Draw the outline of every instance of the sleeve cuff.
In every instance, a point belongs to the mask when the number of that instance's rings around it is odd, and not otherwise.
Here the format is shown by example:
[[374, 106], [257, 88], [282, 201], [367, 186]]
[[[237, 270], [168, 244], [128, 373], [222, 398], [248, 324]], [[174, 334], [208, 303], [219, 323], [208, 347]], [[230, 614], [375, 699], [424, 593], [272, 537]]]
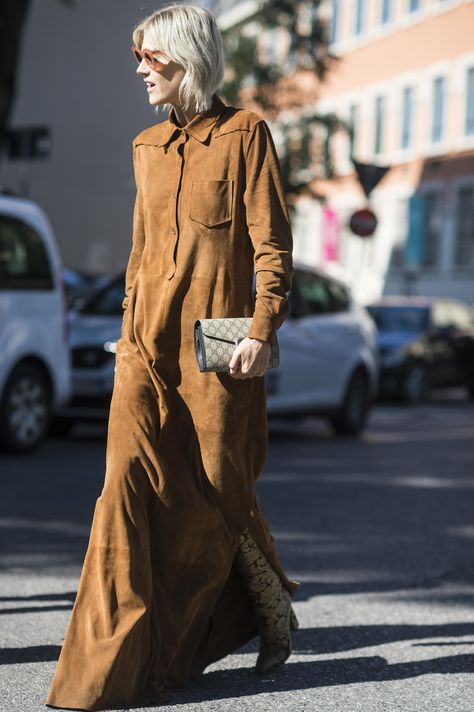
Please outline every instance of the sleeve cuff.
[[250, 338], [254, 338], [259, 339], [273, 343], [274, 338], [276, 331], [275, 325], [273, 320], [270, 316], [260, 315], [254, 315], [253, 318], [250, 329], [247, 335]]

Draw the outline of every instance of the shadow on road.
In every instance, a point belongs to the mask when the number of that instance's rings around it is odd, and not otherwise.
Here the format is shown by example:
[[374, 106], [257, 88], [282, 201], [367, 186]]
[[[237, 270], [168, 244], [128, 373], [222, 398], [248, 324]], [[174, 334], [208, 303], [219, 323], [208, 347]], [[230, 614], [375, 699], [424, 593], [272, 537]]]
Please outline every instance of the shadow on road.
[[200, 687], [196, 692], [176, 693], [171, 702], [176, 705], [215, 700], [245, 697], [261, 694], [300, 690], [359, 683], [391, 681], [411, 678], [423, 675], [463, 673], [473, 672], [474, 664], [474, 655], [462, 654], [412, 662], [389, 664], [383, 657], [377, 656], [349, 658], [308, 662], [289, 662], [276, 676], [263, 678], [257, 677], [252, 668], [241, 668], [236, 670], [211, 672], [204, 675]]
[[[439, 625], [383, 624], [349, 625], [360, 620], [332, 619], [333, 627], [301, 628], [294, 636], [294, 652], [300, 656], [335, 656], [331, 659], [289, 661], [277, 675], [263, 678], [254, 674], [253, 667], [208, 671], [195, 687], [175, 691], [172, 704], [183, 704], [286, 691], [369, 682], [400, 680], [423, 675], [473, 672], [474, 654], [460, 654], [389, 664], [385, 658], [366, 650], [364, 657], [337, 658], [345, 652], [402, 642], [420, 656], [429, 645], [434, 653], [473, 642], [474, 624], [465, 611], [473, 604], [474, 564], [474, 486], [473, 465], [474, 405], [465, 403], [454, 406], [450, 402], [416, 408], [375, 408], [369, 430], [359, 439], [331, 438], [321, 425], [311, 425], [303, 432], [287, 432], [271, 438], [268, 461], [257, 487], [260, 501], [269, 521], [287, 575], [302, 583], [294, 599], [300, 602], [314, 600], [314, 613], [318, 619], [318, 597], [345, 596], [383, 591], [384, 605], [434, 604], [450, 613], [458, 609], [457, 621]], [[88, 541], [94, 505], [102, 487], [105, 461], [105, 440], [102, 436], [78, 437], [65, 441], [50, 439], [34, 457], [3, 457], [1, 466], [9, 472], [0, 506], [1, 549], [0, 572], [14, 581], [16, 574], [68, 576], [62, 593], [52, 584], [51, 591], [39, 593], [21, 596], [13, 585], [11, 595], [0, 596], [0, 615], [5, 623], [11, 615], [69, 611], [76, 597], [69, 578], [80, 573]], [[41, 645], [0, 649], [1, 666], [58, 660], [60, 645]], [[257, 640], [241, 650], [243, 655], [256, 655]]]
[[[375, 408], [369, 428], [361, 439], [333, 439], [317, 428], [314, 436], [295, 433], [272, 437], [267, 464], [257, 483], [260, 500], [269, 520], [282, 561], [292, 578], [302, 581], [297, 600], [325, 594], [382, 591], [422, 587], [429, 590], [441, 582], [474, 582], [474, 518], [474, 482], [473, 469], [474, 403], [446, 401], [412, 408]], [[61, 573], [67, 568], [79, 574], [87, 546], [94, 505], [103, 484], [106, 442], [82, 437], [65, 441], [50, 439], [35, 456], [2, 456], [2, 470], [9, 472], [0, 506], [1, 549], [0, 572]], [[445, 598], [446, 605], [457, 601]]]
[[[228, 699], [272, 693], [360, 683], [402, 680], [423, 675], [463, 673], [471, 673], [474, 668], [474, 654], [461, 654], [414, 661], [391, 664], [379, 655], [328, 660], [288, 662], [277, 674], [257, 677], [252, 666], [222, 671], [211, 671], [202, 675], [193, 687], [174, 690], [170, 702], [176, 705]], [[474, 623], [457, 623], [441, 625], [388, 625], [301, 629], [294, 635], [294, 652], [298, 655], [316, 655], [337, 653], [394, 642], [434, 638], [438, 639], [427, 643], [412, 643], [413, 646], [453, 646], [460, 643], [451, 640], [445, 641], [439, 639], [474, 634]], [[60, 651], [60, 646], [50, 645], [11, 649], [5, 648], [0, 651], [0, 664], [5, 665], [56, 661]], [[243, 652], [255, 653], [256, 643], [244, 647]]]
[[[293, 650], [295, 655], [320, 655], [333, 654], [396, 642], [437, 638], [452, 638], [470, 635], [474, 635], [474, 623], [460, 623], [436, 625], [380, 625], [303, 628], [293, 634]], [[60, 646], [49, 645], [20, 648], [0, 648], [0, 664], [13, 664], [55, 660], [59, 657]], [[440, 646], [444, 645], [469, 644], [465, 641], [430, 641], [428, 644], [413, 643], [412, 645]], [[254, 653], [257, 649], [257, 641], [255, 640], [240, 649], [244, 653]], [[208, 672], [205, 677], [218, 675], [216, 672]], [[299, 663], [290, 663], [293, 667]], [[51, 610], [48, 608], [36, 610]]]

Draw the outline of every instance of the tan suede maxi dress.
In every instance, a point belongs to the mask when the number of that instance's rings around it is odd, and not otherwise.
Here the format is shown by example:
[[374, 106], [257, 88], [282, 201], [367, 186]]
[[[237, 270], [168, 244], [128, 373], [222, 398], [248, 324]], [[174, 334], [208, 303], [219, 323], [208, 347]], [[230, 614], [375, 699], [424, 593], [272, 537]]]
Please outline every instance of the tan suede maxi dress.
[[[134, 172], [137, 189], [133, 223], [133, 244], [127, 268], [122, 331], [117, 346], [115, 379], [108, 426], [105, 483], [97, 500], [77, 594], [46, 704], [55, 707], [94, 710], [135, 706], [160, 698], [160, 691], [184, 684], [210, 664], [259, 634], [254, 609], [234, 562], [241, 530], [247, 525], [291, 594], [299, 585], [287, 578], [282, 568], [253, 486], [266, 461], [268, 444], [265, 377], [235, 379], [228, 373], [200, 373], [194, 351], [193, 328], [196, 319], [208, 317], [254, 316], [249, 335], [270, 341], [289, 312], [286, 294], [292, 283], [292, 234], [273, 141], [266, 122], [257, 113], [228, 106], [214, 93], [211, 108], [196, 115], [185, 127], [179, 127], [173, 108], [166, 121], [143, 130], [133, 141]], [[256, 268], [257, 298], [253, 300], [252, 270]]]

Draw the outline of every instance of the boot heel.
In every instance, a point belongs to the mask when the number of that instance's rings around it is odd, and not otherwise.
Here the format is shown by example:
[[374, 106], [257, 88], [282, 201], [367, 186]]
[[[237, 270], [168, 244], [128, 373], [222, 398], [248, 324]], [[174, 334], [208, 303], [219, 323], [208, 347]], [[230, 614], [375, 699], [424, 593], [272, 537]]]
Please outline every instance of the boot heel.
[[295, 630], [299, 628], [299, 622], [293, 609], [291, 610], [290, 619], [290, 629]]

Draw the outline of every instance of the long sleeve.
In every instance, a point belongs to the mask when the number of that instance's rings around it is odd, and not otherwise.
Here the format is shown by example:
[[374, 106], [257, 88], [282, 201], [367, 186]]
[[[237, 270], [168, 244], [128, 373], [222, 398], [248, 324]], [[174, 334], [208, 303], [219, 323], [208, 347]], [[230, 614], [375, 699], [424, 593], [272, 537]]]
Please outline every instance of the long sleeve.
[[132, 240], [132, 245], [126, 270], [125, 283], [125, 296], [122, 302], [122, 306], [125, 313], [128, 306], [131, 291], [141, 262], [141, 258], [145, 242], [144, 220], [143, 216], [142, 199], [142, 194], [139, 182], [139, 172], [138, 168], [139, 162], [137, 148], [133, 146], [133, 160], [136, 189], [136, 194], [133, 215]]
[[272, 342], [276, 332], [289, 314], [289, 306], [286, 293], [290, 290], [293, 276], [293, 263], [292, 258], [293, 240], [288, 209], [282, 184], [280, 168], [275, 146], [268, 126], [264, 119], [260, 119], [251, 131], [246, 148], [246, 186], [244, 197], [248, 232], [254, 249], [254, 269], [256, 277], [256, 300], [252, 323], [247, 336]]

